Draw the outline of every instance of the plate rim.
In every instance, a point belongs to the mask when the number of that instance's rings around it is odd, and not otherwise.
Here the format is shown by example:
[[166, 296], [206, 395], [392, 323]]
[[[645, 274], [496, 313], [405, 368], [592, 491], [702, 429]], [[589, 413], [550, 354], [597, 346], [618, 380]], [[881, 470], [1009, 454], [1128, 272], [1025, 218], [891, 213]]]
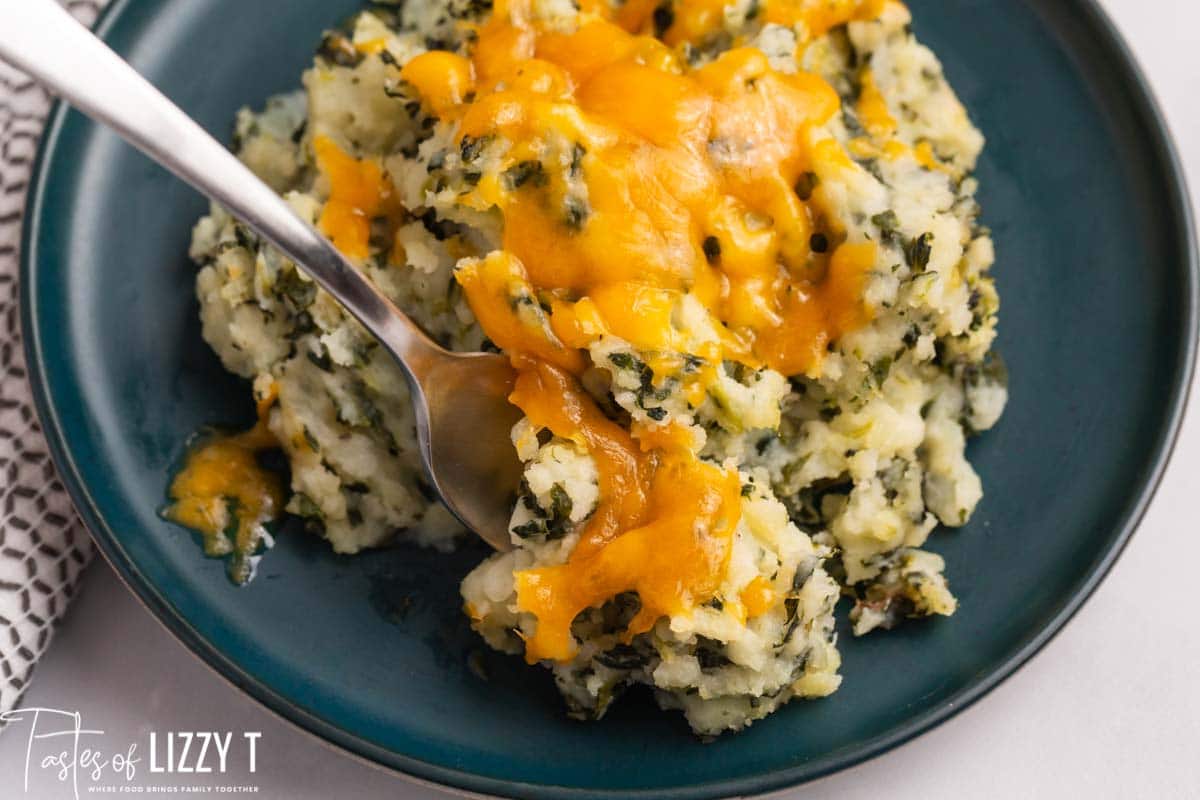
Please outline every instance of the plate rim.
[[[1064, 0], [1078, 9], [1082, 22], [1098, 34], [1099, 48], [1114, 56], [1114, 69], [1133, 100], [1133, 115], [1144, 124], [1169, 190], [1167, 201], [1183, 261], [1182, 328], [1187, 339], [1174, 365], [1165, 421], [1154, 442], [1154, 461], [1121, 517], [1119, 533], [1047, 623], [1023, 637], [1021, 644], [974, 682], [887, 733], [850, 752], [827, 754], [808, 763], [748, 776], [661, 789], [606, 790], [493, 778], [415, 758], [373, 743], [292, 703], [269, 685], [248, 674], [196, 630], [137, 568], [99, 511], [67, 445], [56, 404], [48, 391], [37, 311], [31, 302], [37, 282], [37, 234], [43, 217], [48, 178], [46, 168], [72, 109], [57, 99], [49, 112], [33, 164], [21, 230], [18, 272], [19, 325], [33, 401], [51, 459], [77, 513], [106, 561], [124, 584], [165, 629], [214, 672], [282, 720], [359, 761], [415, 782], [474, 796], [632, 799], [756, 796], [806, 784], [877, 757], [929, 731], [969, 707], [1013, 675], [1056, 636], [1090, 598], [1123, 553], [1156, 494], [1177, 444], [1196, 369], [1200, 315], [1200, 254], [1187, 179], [1172, 136], [1154, 92], [1127, 42], [1098, 0]], [[134, 0], [113, 0], [97, 18], [92, 29], [103, 39]]]

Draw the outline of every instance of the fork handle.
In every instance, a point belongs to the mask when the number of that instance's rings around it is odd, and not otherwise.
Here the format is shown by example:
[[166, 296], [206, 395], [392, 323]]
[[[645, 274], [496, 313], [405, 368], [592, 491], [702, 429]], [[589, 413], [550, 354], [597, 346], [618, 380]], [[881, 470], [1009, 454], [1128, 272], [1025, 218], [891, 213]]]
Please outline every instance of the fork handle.
[[115, 130], [124, 139], [204, 195], [220, 204], [297, 264], [357, 318], [401, 361], [411, 381], [419, 381], [435, 363], [450, 355], [431, 340], [385, 296], [357, 271], [324, 236], [294, 213], [287, 203], [208, 133], [53, 0], [8, 0], [0, 3], [0, 57], [24, 71], [95, 120]]

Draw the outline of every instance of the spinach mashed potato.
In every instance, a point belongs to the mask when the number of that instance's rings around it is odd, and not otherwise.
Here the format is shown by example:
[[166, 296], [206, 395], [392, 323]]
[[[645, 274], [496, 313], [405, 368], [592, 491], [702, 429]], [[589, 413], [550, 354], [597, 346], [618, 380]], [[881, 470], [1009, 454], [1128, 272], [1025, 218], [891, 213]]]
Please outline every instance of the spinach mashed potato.
[[[834, 604], [848, 595], [854, 635], [956, 610], [941, 556], [923, 548], [935, 525], [965, 525], [983, 493], [965, 452], [966, 439], [993, 426], [1007, 401], [1003, 367], [991, 353], [999, 301], [990, 277], [993, 243], [979, 221], [972, 170], [983, 143], [930, 51], [914, 39], [907, 8], [895, 0], [415, 0], [372, 6], [343, 31], [326, 34], [299, 91], [237, 116], [237, 154], [435, 339], [454, 350], [498, 349], [511, 357], [519, 376], [511, 399], [525, 414], [511, 434], [525, 474], [511, 517], [512, 550], [486, 558], [461, 584], [465, 614], [488, 645], [550, 669], [573, 717], [599, 718], [627, 686], [645, 683], [702, 736], [740, 729], [792, 699], [828, 696], [840, 683]], [[171, 517], [205, 532], [209, 553], [230, 555], [235, 578], [247, 579], [270, 536], [264, 524], [285, 511], [303, 518], [341, 554], [404, 539], [447, 550], [464, 534], [423, 483], [407, 388], [399, 367], [323, 290], [218, 206], [195, 227], [193, 247], [204, 336], [229, 370], [252, 381], [261, 419], [255, 430], [198, 447], [172, 485]], [[257, 468], [256, 452], [279, 447], [290, 462], [290, 487]]]

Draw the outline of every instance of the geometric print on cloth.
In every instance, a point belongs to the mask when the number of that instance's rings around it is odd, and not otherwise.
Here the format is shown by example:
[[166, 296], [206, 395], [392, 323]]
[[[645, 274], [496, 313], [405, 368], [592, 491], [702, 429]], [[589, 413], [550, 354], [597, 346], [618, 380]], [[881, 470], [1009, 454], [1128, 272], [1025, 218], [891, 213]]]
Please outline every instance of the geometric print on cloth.
[[[36, 662], [46, 651], [93, 552], [93, 544], [75, 514], [69, 498], [54, 469], [33, 408], [20, 332], [17, 278], [21, 223], [36, 148], [52, 101], [48, 93], [23, 74], [0, 61], [0, 712], [13, 709], [29, 684]], [[77, 18], [90, 25], [107, 0], [76, 0], [65, 4]]]

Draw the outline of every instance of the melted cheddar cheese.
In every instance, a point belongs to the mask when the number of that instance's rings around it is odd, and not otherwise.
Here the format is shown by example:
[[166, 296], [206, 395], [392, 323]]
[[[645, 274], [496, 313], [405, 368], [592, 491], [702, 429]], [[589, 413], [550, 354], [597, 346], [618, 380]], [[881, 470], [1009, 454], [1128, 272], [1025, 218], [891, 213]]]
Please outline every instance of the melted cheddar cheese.
[[[658, 33], [664, 41], [672, 46], [685, 43], [697, 44], [721, 29], [728, 0], [682, 0], [666, 5], [666, 13], [660, 0], [627, 0], [617, 13], [617, 20], [629, 30], [646, 34]], [[807, 39], [819, 37], [835, 27], [849, 22], [875, 19], [883, 12], [888, 0], [763, 0], [758, 5], [764, 22], [790, 27], [802, 25]]]
[[318, 166], [329, 182], [329, 194], [318, 223], [320, 229], [345, 256], [355, 259], [365, 259], [370, 253], [371, 224], [378, 217], [394, 217], [398, 210], [391, 182], [380, 165], [372, 160], [359, 160], [346, 153], [328, 136], [316, 136], [313, 143]]
[[[589, 365], [583, 349], [605, 335], [617, 336], [644, 352], [687, 353], [702, 361], [685, 393], [698, 404], [723, 359], [793, 374], [815, 374], [831, 342], [870, 320], [862, 285], [877, 256], [870, 241], [849, 241], [811, 189], [815, 170], [853, 168], [842, 147], [820, 130], [840, 108], [838, 93], [816, 74], [777, 71], [756, 47], [736, 47], [694, 70], [670, 46], [699, 41], [718, 27], [725, 4], [716, 0], [677, 1], [666, 26], [657, 1], [631, 0], [614, 13], [603, 3], [591, 3], [572, 28], [535, 21], [528, 0], [500, 0], [488, 22], [477, 27], [469, 56], [434, 50], [412, 59], [400, 71], [430, 113], [455, 126], [463, 158], [475, 157], [493, 140], [506, 143], [499, 168], [484, 170], [457, 202], [480, 211], [497, 210], [503, 220], [502, 249], [461, 264], [456, 276], [484, 332], [513, 358], [521, 373], [512, 399], [535, 425], [584, 446], [598, 466], [600, 500], [567, 563], [516, 574], [518, 606], [539, 622], [525, 649], [528, 660], [572, 658], [571, 622], [579, 612], [626, 591], [637, 591], [642, 607], [625, 635], [647, 631], [660, 616], [682, 613], [711, 598], [721, 584], [741, 510], [737, 472], [698, 460], [694, 435], [639, 424], [632, 433], [606, 418], [575, 380]], [[765, 18], [819, 35], [840, 23], [879, 16], [885, 0], [770, 0]], [[861, 107], [870, 130], [885, 135], [891, 117], [867, 73]], [[763, 613], [776, 598], [770, 586], [751, 585], [735, 603], [750, 617]], [[678, 323], [683, 303], [698, 305], [709, 320], [703, 336]]]
[[[549, 312], [534, 324], [515, 302], [500, 302], [495, 283], [479, 279], [479, 270], [461, 272], [472, 309], [504, 331], [505, 348], [535, 355], [576, 348], [606, 332], [648, 349], [681, 350], [691, 345], [672, 322], [672, 313], [685, 294], [697, 299], [711, 314], [721, 349], [713, 355], [791, 373], [816, 371], [824, 345], [845, 330], [845, 322], [869, 318], [861, 298], [862, 277], [874, 262], [870, 243], [841, 243], [837, 230], [826, 230], [818, 199], [802, 200], [795, 188], [833, 140], [815, 141], [815, 131], [840, 108], [836, 92], [817, 75], [776, 72], [757, 48], [736, 48], [700, 69], [688, 70], [660, 40], [635, 34], [599, 15], [585, 15], [577, 30], [565, 32], [528, 21], [529, 9], [516, 2], [500, 6], [479, 32], [471, 58], [437, 50], [415, 57], [400, 74], [416, 87], [431, 112], [458, 125], [460, 143], [467, 145], [499, 137], [509, 142], [504, 174], [487, 174], [459, 202], [482, 209], [499, 208], [504, 220], [503, 249], [510, 259], [504, 270], [548, 298]], [[879, 3], [797, 3], [792, 11], [814, 15], [814, 29], [878, 12]], [[557, 159], [572, 162], [565, 175], [542, 166]], [[848, 284], [851, 291], [820, 291], [829, 282]], [[843, 269], [836, 279], [828, 279], [833, 261]], [[513, 183], [512, 173], [536, 179]], [[641, 23], [617, 18], [636, 30]]]
[[897, 130], [897, 122], [892, 115], [884, 97], [875, 81], [873, 71], [869, 68], [864, 68], [860, 76], [860, 94], [857, 107], [861, 121], [871, 135], [878, 138], [887, 138]]
[[753, 618], [764, 614], [776, 605], [778, 598], [778, 594], [768, 579], [761, 575], [755, 577], [741, 592], [739, 598], [745, 610], [747, 618]]
[[214, 437], [203, 442], [189, 454], [182, 470], [175, 477], [168, 492], [172, 502], [165, 511], [165, 517], [202, 534], [206, 554], [213, 556], [233, 555], [230, 565], [231, 576], [239, 583], [249, 579], [250, 573], [248, 557], [253, 555], [259, 544], [261, 526], [279, 516], [283, 507], [283, 490], [279, 476], [263, 468], [255, 457], [259, 451], [278, 446], [266, 423], [266, 415], [275, 399], [273, 394], [259, 403], [259, 420], [253, 428], [240, 434]]
[[626, 591], [636, 591], [642, 606], [625, 631], [625, 641], [650, 629], [660, 617], [684, 612], [714, 596], [723, 579], [735, 529], [740, 517], [740, 483], [737, 473], [699, 460], [689, 449], [674, 447], [646, 454], [635, 444], [630, 433], [604, 416], [569, 375], [543, 362], [523, 365], [512, 399], [536, 426], [548, 428], [557, 435], [586, 445], [597, 464], [600, 482], [600, 501], [566, 564], [520, 571], [515, 575], [518, 605], [538, 618], [537, 630], [526, 642], [526, 659], [531, 663], [544, 659], [569, 660], [575, 653], [569, 628], [578, 613]]

